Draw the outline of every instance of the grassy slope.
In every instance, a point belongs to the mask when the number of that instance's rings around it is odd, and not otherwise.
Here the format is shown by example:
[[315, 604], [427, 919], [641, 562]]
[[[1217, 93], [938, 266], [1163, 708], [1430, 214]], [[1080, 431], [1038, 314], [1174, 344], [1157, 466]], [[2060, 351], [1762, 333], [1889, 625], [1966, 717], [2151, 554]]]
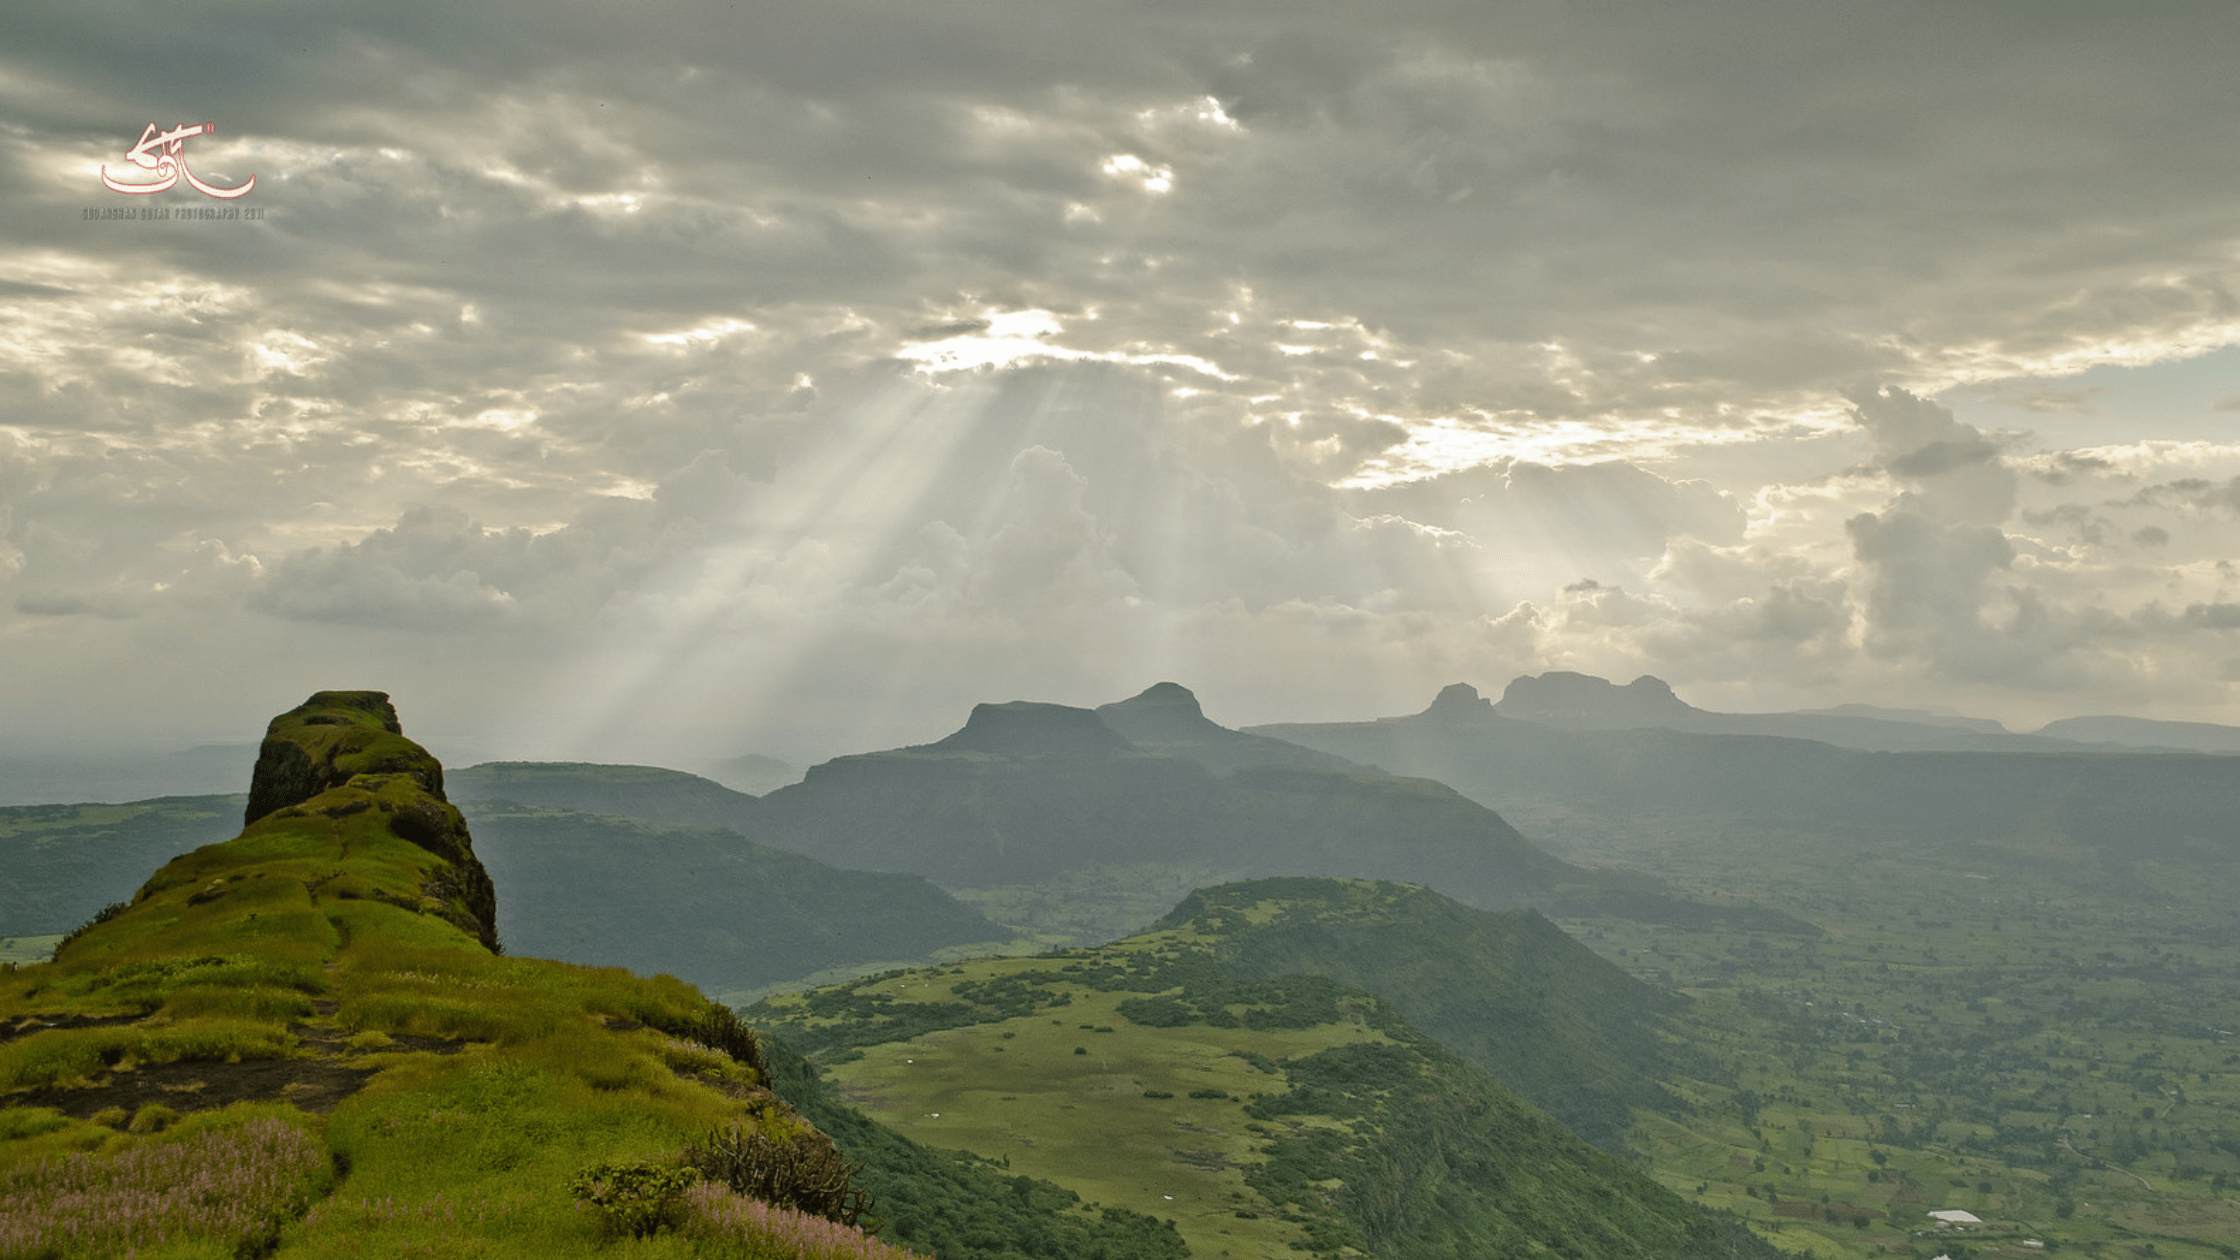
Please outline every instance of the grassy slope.
[[[1285, 1256], [1296, 1246], [1319, 1252], [1397, 1256], [1532, 1254], [1541, 1248], [1600, 1257], [1768, 1254], [1748, 1235], [1728, 1233], [1631, 1169], [1603, 1155], [1411, 1026], [1377, 997], [1315, 977], [1245, 980], [1220, 960], [1226, 936], [1204, 915], [1097, 949], [897, 973], [760, 1004], [752, 1015], [831, 1064], [840, 1095], [923, 1143], [953, 1145], [1052, 1180], [1093, 1200], [1172, 1217], [1198, 1256]], [[1239, 916], [1267, 923], [1285, 912], [1279, 898], [1236, 907]]]
[[1378, 994], [1414, 1024], [1599, 1145], [1618, 1150], [1632, 1124], [1631, 1108], [1671, 1111], [1679, 1104], [1660, 1082], [1700, 1063], [1671, 1046], [1665, 1020], [1688, 1003], [1676, 993], [1643, 984], [1568, 936], [1534, 911], [1489, 912], [1472, 909], [1422, 887], [1335, 880], [1275, 879], [1198, 890], [1157, 926], [1191, 926], [1235, 973], [1248, 980], [1311, 973]]
[[[462, 832], [432, 837], [454, 860], [405, 838], [454, 815], [439, 797], [440, 766], [380, 721], [377, 693], [324, 693], [273, 724], [292, 774], [332, 766], [337, 786], [253, 822], [233, 841], [204, 847], [166, 864], [124, 910], [76, 935], [51, 963], [0, 971], [0, 1178], [38, 1177], [39, 1160], [91, 1152], [103, 1167], [188, 1138], [272, 1118], [310, 1135], [332, 1162], [300, 1188], [319, 1202], [278, 1237], [279, 1254], [562, 1256], [602, 1251], [589, 1218], [574, 1208], [567, 1182], [588, 1162], [665, 1156], [714, 1125], [735, 1123], [778, 1137], [811, 1131], [742, 1061], [700, 1042], [721, 1036], [730, 1016], [676, 979], [493, 955], [476, 937], [472, 856]], [[217, 1255], [227, 1246], [177, 1236], [140, 1254]], [[665, 1237], [634, 1248], [637, 1255], [689, 1254], [683, 1241]], [[1090, 1242], [1133, 1235], [1084, 1217]], [[17, 1220], [43, 1211], [44, 1193], [9, 1206]]]

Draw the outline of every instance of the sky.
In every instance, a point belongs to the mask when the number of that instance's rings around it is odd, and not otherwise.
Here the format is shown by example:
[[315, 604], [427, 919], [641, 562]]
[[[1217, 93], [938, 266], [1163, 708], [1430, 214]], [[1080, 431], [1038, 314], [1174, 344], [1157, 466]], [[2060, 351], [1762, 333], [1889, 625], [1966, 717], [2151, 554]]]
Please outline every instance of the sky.
[[2240, 265], [2240, 9], [2225, 3], [1093, 3], [177, 3], [11, 0], [0, 29], [0, 745], [78, 748], [240, 742], [317, 688], [379, 688], [439, 754], [682, 763], [755, 751], [805, 763], [945, 735], [981, 700], [1100, 704], [1173, 679], [1226, 725], [1413, 713], [1455, 680], [1494, 694], [1519, 673], [1655, 674], [1703, 707], [1749, 712], [1863, 702], [1991, 715], [2018, 729], [2089, 712], [2240, 722]]

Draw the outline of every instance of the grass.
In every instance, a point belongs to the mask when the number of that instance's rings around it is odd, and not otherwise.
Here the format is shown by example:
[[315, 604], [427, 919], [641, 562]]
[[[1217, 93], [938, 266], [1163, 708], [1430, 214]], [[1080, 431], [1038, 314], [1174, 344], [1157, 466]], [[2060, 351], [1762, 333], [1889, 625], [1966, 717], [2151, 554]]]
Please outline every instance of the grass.
[[[1244, 1181], [1243, 1166], [1257, 1162], [1261, 1136], [1247, 1129], [1243, 1100], [1283, 1085], [1232, 1052], [1299, 1054], [1384, 1035], [1356, 1023], [1273, 1034], [1198, 1026], [1150, 1030], [1127, 1021], [1116, 1008], [1132, 994], [1076, 983], [1036, 982], [1059, 1006], [865, 1047], [829, 1072], [841, 1099], [897, 1132], [931, 1146], [964, 1149], [1020, 1173], [1048, 1180], [1090, 1201], [1172, 1220], [1195, 1256], [1287, 1255], [1305, 1233]], [[1053, 963], [1045, 959], [982, 959], [938, 969], [899, 972], [850, 987], [864, 1006], [945, 1004], [958, 1002], [958, 987], [1049, 973]], [[810, 997], [795, 995], [768, 1000], [754, 1013], [786, 1031], [846, 1026], [852, 1015], [812, 1016]], [[1188, 1093], [1219, 1087], [1233, 1098], [1190, 1099]]]
[[[399, 767], [426, 773], [434, 762], [393, 732], [366, 728], [353, 708], [339, 725], [319, 724], [316, 704], [275, 729], [300, 728], [316, 755], [375, 770], [250, 825], [238, 840], [195, 850], [164, 865], [123, 910], [71, 940], [54, 961], [0, 973], [0, 1028], [30, 1030], [0, 1044], [0, 1179], [47, 1205], [66, 1182], [89, 1213], [120, 1222], [154, 1220], [172, 1248], [235, 1247], [242, 1220], [277, 1226], [279, 1254], [567, 1256], [603, 1250], [565, 1188], [579, 1168], [602, 1159], [670, 1157], [705, 1130], [727, 1124], [782, 1137], [806, 1128], [744, 1062], [689, 1041], [680, 1031], [708, 1026], [706, 998], [676, 979], [493, 955], [462, 927], [448, 861], [400, 835], [388, 819], [429, 799]], [[264, 1191], [220, 1186], [202, 1197], [234, 1214], [174, 1219], [133, 1214], [179, 1142], [256, 1143], [278, 1123], [313, 1153], [306, 1164], [343, 1173], [335, 1195], [308, 1213], [309, 1197], [272, 1208]], [[353, 1085], [327, 1115], [292, 1106], [299, 1085], [338, 1074]], [[61, 1254], [115, 1254], [118, 1239], [79, 1232]], [[42, 1205], [25, 1216], [52, 1242], [54, 1212]]]
[[[1243, 1049], [1277, 1055], [1301, 1054], [1380, 1035], [1358, 1024], [1272, 1034], [1207, 1028], [1147, 1029], [1127, 1022], [1114, 1009], [1126, 995], [1074, 988], [1075, 999], [1058, 1020], [1036, 1015], [950, 1030], [863, 1050], [864, 1057], [833, 1070], [843, 1098], [894, 1129], [925, 1144], [965, 1149], [1070, 1189], [1088, 1200], [1171, 1219], [1197, 1256], [1248, 1255], [1283, 1249], [1304, 1235], [1244, 1181], [1242, 1166], [1256, 1161], [1261, 1138], [1247, 1130], [1242, 1100], [1283, 1085], [1230, 1052]], [[1234, 1096], [1225, 1100], [1190, 1099], [1188, 1093], [1218, 1087]], [[966, 967], [964, 978], [986, 978], [982, 967]], [[1170, 1092], [1172, 1099], [1147, 1099], [1146, 1091]], [[897, 980], [898, 997], [911, 981]]]
[[[1404, 1023], [1387, 1003], [1326, 980], [1293, 977], [1251, 982], [1225, 973], [1194, 925], [1036, 959], [996, 959], [911, 971], [765, 1002], [750, 1013], [789, 1039], [822, 1050], [838, 1094], [897, 1132], [927, 1145], [957, 1148], [1103, 1204], [1170, 1220], [1196, 1256], [1274, 1257], [1298, 1253], [1391, 1255], [1522, 1254], [1540, 1246], [1598, 1255], [1727, 1255], [1730, 1237], [1676, 1199], [1588, 1146]], [[1732, 1237], [1743, 1255], [1764, 1255], [1745, 1236]]]
[[81, 1153], [17, 1165], [0, 1174], [0, 1257], [37, 1256], [63, 1251], [109, 1254], [160, 1248], [175, 1240], [201, 1239], [248, 1253], [272, 1241], [330, 1187], [333, 1174], [323, 1142], [299, 1125], [265, 1116], [237, 1126], [201, 1128], [171, 1140], [139, 1144], [109, 1159]]

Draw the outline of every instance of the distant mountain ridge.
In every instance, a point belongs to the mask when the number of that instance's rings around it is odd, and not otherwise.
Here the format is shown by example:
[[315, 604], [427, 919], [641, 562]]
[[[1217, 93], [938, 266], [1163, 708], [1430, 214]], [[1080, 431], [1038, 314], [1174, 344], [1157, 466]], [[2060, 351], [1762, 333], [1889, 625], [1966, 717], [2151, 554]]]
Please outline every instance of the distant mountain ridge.
[[2123, 745], [2148, 750], [2164, 749], [2216, 753], [2240, 753], [2240, 727], [2208, 723], [2146, 719], [2111, 715], [2064, 718], [2041, 728], [2039, 734], [2094, 743]]
[[[1646, 674], [1623, 686], [1592, 675], [1557, 671], [1512, 679], [1498, 703], [1487, 699], [1468, 683], [1448, 684], [1421, 713], [1374, 720], [1379, 723], [1487, 725], [1501, 721], [1566, 732], [1654, 730], [1806, 740], [1865, 751], [1908, 752], [2240, 752], [2240, 727], [2121, 718], [2075, 718], [2053, 723], [2034, 734], [2012, 733], [1995, 720], [1862, 704], [1775, 713], [1724, 713], [1691, 706], [1662, 680]], [[1280, 723], [1247, 727], [1245, 732], [1332, 751], [1327, 742], [1300, 734], [1351, 723]]]
[[[1520, 904], [1564, 884], [1600, 885], [1605, 877], [1559, 861], [1530, 845], [1498, 816], [1438, 783], [1398, 777], [1206, 722], [1189, 691], [1170, 682], [1100, 711], [1029, 702], [978, 705], [960, 731], [931, 744], [833, 759], [759, 802], [756, 838], [845, 867], [915, 873], [951, 888], [1024, 884], [1091, 867], [1143, 862], [1208, 864], [1244, 875], [1335, 875], [1428, 883], [1472, 904], [1494, 907]], [[1139, 747], [1115, 727], [1136, 730], [1153, 746]]]
[[[2240, 780], [2228, 758], [2206, 754], [2059, 743], [2050, 748], [2008, 743], [1991, 750], [1868, 749], [1766, 732], [1787, 714], [1734, 723], [1690, 720], [1696, 727], [1606, 725], [1573, 730], [1510, 718], [1459, 683], [1418, 714], [1351, 723], [1287, 724], [1253, 729], [1341, 756], [1449, 783], [1484, 805], [1546, 818], [1595, 817], [1614, 827], [1678, 819], [1728, 819], [1756, 826], [1799, 825], [1861, 834], [1990, 841], [2026, 829], [2048, 829], [2085, 847], [2106, 868], [2122, 869], [2139, 860], [2240, 862]], [[1586, 700], [1601, 704], [1592, 721], [1639, 710], [1607, 682], [1562, 680], [1572, 713]], [[1818, 723], [1869, 720], [1814, 717]]]
[[1744, 714], [1707, 711], [1684, 702], [1665, 681], [1646, 674], [1622, 686], [1598, 677], [1568, 671], [1512, 679], [1494, 711], [1504, 717], [1562, 730], [1666, 729], [1706, 734], [1753, 735], [1809, 740], [1872, 751], [2083, 751], [2090, 745], [2060, 738], [2014, 734], [1989, 719], [1957, 719], [1856, 705], [1834, 710]]

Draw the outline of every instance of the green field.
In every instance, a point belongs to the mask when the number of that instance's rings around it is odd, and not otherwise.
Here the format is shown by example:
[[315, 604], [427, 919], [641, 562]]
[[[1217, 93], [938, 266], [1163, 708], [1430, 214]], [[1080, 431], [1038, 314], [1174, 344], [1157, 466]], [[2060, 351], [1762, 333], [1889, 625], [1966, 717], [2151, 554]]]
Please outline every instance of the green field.
[[1053, 1182], [1092, 1202], [1170, 1220], [1197, 1256], [1531, 1254], [1541, 1248], [1602, 1257], [1761, 1256], [1772, 1253], [1569, 1132], [1408, 1023], [1385, 999], [1320, 976], [1248, 977], [1225, 959], [1234, 939], [1303, 915], [1333, 927], [1359, 905], [1422, 900], [1399, 885], [1272, 879], [1213, 891], [1196, 915], [1100, 948], [901, 972], [762, 1002], [745, 1016], [822, 1059], [837, 1097], [906, 1136]]
[[1664, 1184], [1782, 1231], [1785, 1246], [1809, 1240], [1823, 1255], [1866, 1256], [1909, 1247], [1931, 1256], [1947, 1242], [1923, 1237], [1929, 1210], [1965, 1208], [1987, 1224], [1964, 1243], [1984, 1254], [2043, 1254], [2022, 1239], [2089, 1254], [2231, 1257], [2240, 1249], [2240, 940], [2230, 912], [2240, 888], [2229, 867], [2112, 866], [2064, 839], [1940, 845], [1739, 827], [1626, 827], [1572, 815], [1539, 828], [1565, 856], [1647, 867], [1698, 897], [1777, 906], [1826, 928], [1820, 940], [1645, 928], [1615, 920], [1569, 920], [1564, 926], [1607, 958], [1697, 998], [1679, 1027], [1724, 1067], [1722, 1084], [1689, 1083], [1690, 1111], [1676, 1118], [1643, 1117], [1634, 1146]]
[[64, 937], [60, 934], [36, 936], [0, 937], [0, 964], [26, 965], [47, 961], [51, 956], [55, 947]]
[[[1383, 1036], [1357, 1022], [1277, 1033], [1206, 1028], [1144, 1029], [1114, 1010], [1127, 995], [1066, 986], [1072, 1001], [1057, 1019], [1034, 1015], [925, 1034], [903, 1042], [874, 1046], [833, 1072], [842, 1100], [921, 1143], [970, 1150], [1026, 1174], [1048, 1179], [1091, 1200], [1173, 1220], [1196, 1256], [1287, 1257], [1304, 1232], [1280, 1219], [1277, 1208], [1246, 1184], [1241, 1168], [1257, 1158], [1259, 1141], [1241, 1107], [1252, 1094], [1282, 1090], [1282, 1081], [1232, 1053], [1243, 1050], [1285, 1058]], [[940, 983], [912, 973], [864, 991], [908, 998]], [[1028, 968], [1021, 962], [977, 963], [948, 975], [982, 980]], [[1192, 1098], [1217, 1089], [1225, 1098]]]

